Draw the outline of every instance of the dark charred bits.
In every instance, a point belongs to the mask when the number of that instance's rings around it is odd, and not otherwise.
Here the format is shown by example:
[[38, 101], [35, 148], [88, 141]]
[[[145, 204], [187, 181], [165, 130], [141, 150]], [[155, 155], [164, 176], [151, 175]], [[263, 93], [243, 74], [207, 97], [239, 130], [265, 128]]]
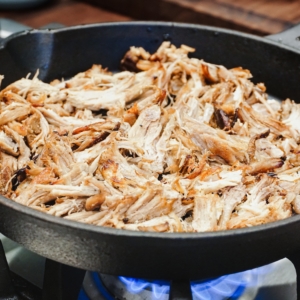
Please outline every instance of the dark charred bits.
[[39, 154], [34, 155], [34, 153], [32, 153], [30, 157], [30, 159], [34, 161], [35, 163], [36, 161], [39, 156]]
[[12, 179], [12, 190], [15, 191], [21, 182], [25, 180], [26, 178], [26, 169], [29, 167], [24, 167], [16, 171], [13, 178]]
[[30, 144], [27, 136], [24, 136], [24, 141], [27, 147], [30, 148]]
[[113, 129], [113, 131], [116, 131], [120, 129], [121, 124], [119, 121]]
[[126, 225], [128, 223], [129, 219], [127, 218], [123, 218], [123, 221]]
[[122, 149], [119, 149], [121, 154], [125, 157], [130, 157], [134, 158], [139, 157], [137, 156], [139, 155], [134, 152], [127, 149], [126, 149], [120, 148]]
[[[167, 97], [167, 102], [165, 106], [164, 107], [164, 108], [168, 107], [171, 103], [171, 101], [170, 97]], [[171, 96], [174, 102], [175, 97]]]
[[75, 151], [80, 147], [78, 145], [72, 145], [71, 149], [73, 150], [71, 151]]
[[238, 107], [235, 111], [232, 122], [232, 128], [234, 126], [238, 119], [239, 118], [238, 113]]
[[266, 174], [270, 177], [275, 177], [276, 179], [277, 175], [277, 174], [273, 172], [269, 172]]
[[106, 109], [99, 109], [101, 110], [93, 111], [94, 114], [98, 115], [107, 116], [108, 110]]
[[170, 173], [171, 172], [167, 172], [159, 174], [157, 179], [160, 181], [163, 180], [163, 176], [165, 175], [169, 175]]
[[269, 133], [270, 135], [270, 130], [269, 128], [266, 132], [262, 133], [259, 135], [258, 135], [257, 139], [262, 139], [268, 137]]
[[184, 220], [192, 216], [193, 215], [193, 211], [189, 211], [180, 219]]
[[140, 58], [137, 56], [133, 56], [131, 52], [129, 50], [125, 55], [123, 59], [121, 61], [121, 70], [129, 71], [134, 72], [140, 72], [141, 70], [137, 68], [137, 64]]
[[192, 160], [192, 156], [191, 155], [187, 155], [183, 164], [183, 165], [180, 170], [180, 173], [185, 174], [188, 172], [190, 161]]
[[110, 134], [109, 132], [105, 132], [101, 133], [98, 137], [96, 137], [90, 145], [91, 146], [92, 146], [106, 139]]
[[[110, 132], [105, 131], [103, 132], [94, 139], [89, 146], [90, 147], [100, 142], [101, 142], [107, 138], [110, 134]], [[115, 131], [119, 130], [119, 129], [121, 125], [121, 124], [119, 121], [113, 129], [113, 131]], [[73, 148], [72, 149], [74, 152]]]
[[217, 124], [220, 129], [229, 130], [231, 127], [231, 121], [229, 117], [226, 113], [226, 112], [221, 109], [215, 109], [214, 114], [216, 121]]
[[276, 140], [280, 140], [284, 138], [282, 135], [278, 135], [276, 138]]
[[49, 207], [50, 207], [56, 204], [56, 201], [54, 200], [50, 200], [52, 201], [48, 201], [46, 206]]

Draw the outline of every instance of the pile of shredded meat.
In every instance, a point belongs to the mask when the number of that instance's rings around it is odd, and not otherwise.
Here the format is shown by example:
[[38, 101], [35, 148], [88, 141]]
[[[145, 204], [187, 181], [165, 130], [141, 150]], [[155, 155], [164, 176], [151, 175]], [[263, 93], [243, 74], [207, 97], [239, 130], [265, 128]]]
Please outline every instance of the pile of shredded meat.
[[123, 229], [164, 232], [198, 232], [231, 229], [253, 226], [286, 218], [300, 211], [300, 105], [288, 99], [282, 102], [268, 99], [264, 84], [255, 84], [250, 81], [250, 71], [240, 68], [229, 69], [187, 56], [195, 49], [184, 45], [178, 48], [165, 41], [154, 54], [147, 53], [143, 48], [133, 47], [127, 52], [121, 63], [124, 72], [112, 73], [98, 65], [68, 80], [56, 80], [48, 84], [39, 80], [36, 75], [33, 79], [25, 78], [13, 83], [0, 92], [0, 193], [14, 201], [54, 216], [86, 223]]

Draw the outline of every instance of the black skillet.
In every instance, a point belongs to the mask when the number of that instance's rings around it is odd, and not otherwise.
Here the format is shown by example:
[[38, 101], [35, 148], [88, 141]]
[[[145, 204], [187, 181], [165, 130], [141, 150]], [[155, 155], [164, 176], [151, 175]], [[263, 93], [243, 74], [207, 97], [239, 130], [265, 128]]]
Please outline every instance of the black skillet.
[[[179, 280], [208, 278], [236, 272], [267, 264], [274, 261], [300, 252], [300, 214], [288, 219], [255, 227], [235, 230], [203, 233], [159, 233], [127, 231], [89, 225], [66, 220], [48, 215], [21, 205], [0, 196], [0, 232], [38, 254], [59, 262], [82, 269], [99, 271], [103, 273], [141, 278], [168, 279]], [[156, 22], [131, 22], [129, 23], [115, 23], [80, 26], [55, 30], [33, 30], [20, 33], [6, 39], [0, 50], [0, 74], [6, 75], [2, 87], [30, 73], [34, 74], [39, 68], [41, 80], [49, 81], [55, 78], [67, 78], [96, 64], [100, 64], [112, 70], [118, 70], [120, 60], [131, 45], [141, 46], [150, 51], [155, 51], [164, 40], [169, 40], [176, 45], [185, 44], [197, 48], [193, 56], [228, 67], [242, 66], [251, 70], [255, 82], [264, 82], [271, 94], [281, 98], [289, 97], [300, 102], [300, 51], [295, 48], [285, 46], [282, 39], [289, 39], [291, 45], [300, 49], [300, 43], [296, 38], [300, 33], [300, 26], [284, 34], [273, 37], [275, 41], [229, 30], [196, 25]]]

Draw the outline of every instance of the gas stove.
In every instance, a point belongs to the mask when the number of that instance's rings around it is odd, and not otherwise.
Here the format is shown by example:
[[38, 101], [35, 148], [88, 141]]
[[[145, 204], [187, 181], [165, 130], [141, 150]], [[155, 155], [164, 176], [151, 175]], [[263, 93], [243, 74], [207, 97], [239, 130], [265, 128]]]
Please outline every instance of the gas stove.
[[[221, 300], [225, 299], [238, 300], [260, 300], [264, 299], [277, 300], [286, 299], [293, 300], [297, 299], [296, 286], [296, 271], [290, 260], [284, 259], [265, 266], [242, 272], [205, 280], [189, 282], [173, 282], [139, 279], [120, 276], [114, 276], [81, 270], [52, 261], [33, 253], [9, 239], [1, 235], [0, 239], [4, 248], [3, 252], [0, 244], [0, 299], [53, 300], [110, 300], [114, 299], [125, 300], [159, 300], [176, 299], [186, 300], [190, 299], [197, 300]], [[27, 27], [9, 20], [0, 19], [0, 41], [15, 32], [26, 29]], [[60, 24], [49, 24], [44, 27], [60, 27]]]
[[[3, 270], [3, 263], [1, 264], [0, 281], [0, 299], [38, 300], [42, 299], [83, 300], [160, 300], [176, 299], [211, 300], [259, 300], [266, 299], [279, 300], [286, 299], [293, 300], [297, 299], [296, 290], [296, 273], [293, 264], [286, 258], [265, 266], [242, 272], [206, 280], [190, 282], [190, 287], [180, 286], [176, 293], [182, 296], [170, 296], [171, 289], [168, 281], [153, 281], [101, 274], [94, 272], [78, 270], [48, 260], [28, 250], [7, 238], [1, 235], [1, 240], [5, 250], [0, 256], [0, 260], [4, 261], [6, 256], [8, 267]], [[5, 274], [9, 274], [13, 285], [7, 284], [3, 285]], [[59, 299], [57, 295], [62, 295]]]

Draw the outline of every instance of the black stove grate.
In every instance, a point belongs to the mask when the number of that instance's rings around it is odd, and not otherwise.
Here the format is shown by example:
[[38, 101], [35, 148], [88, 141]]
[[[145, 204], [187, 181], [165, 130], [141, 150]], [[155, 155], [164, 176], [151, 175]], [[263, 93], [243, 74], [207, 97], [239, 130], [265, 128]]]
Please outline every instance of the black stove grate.
[[24, 279], [13, 273], [9, 269], [2, 243], [0, 240], [0, 300], [77, 300], [86, 271], [68, 266], [48, 259], [46, 259], [45, 268], [43, 289], [41, 290]]
[[[43, 288], [40, 289], [19, 276], [11, 272], [8, 265], [1, 241], [0, 242], [0, 300], [73, 300], [90, 299], [85, 292], [82, 284], [86, 271], [58, 263], [47, 259], [45, 264], [44, 283]], [[121, 282], [130, 284], [131, 280], [135, 287], [139, 284], [149, 285], [149, 282], [141, 280], [134, 284], [133, 279], [106, 275], [101, 275], [94, 272], [87, 272], [93, 277], [95, 282], [101, 285], [100, 291], [104, 300], [111, 299], [128, 300], [133, 298], [128, 298], [112, 296], [114, 294], [110, 287], [109, 278], [117, 278]], [[184, 282], [173, 282], [168, 286], [167, 299], [186, 300], [192, 299], [192, 291], [195, 292], [195, 285], [191, 287], [190, 281]], [[243, 285], [241, 280], [240, 284], [236, 286], [235, 293], [231, 295], [229, 299], [238, 299], [238, 296], [242, 294], [243, 290]], [[300, 255], [295, 255], [288, 258], [294, 263], [296, 270], [300, 268]], [[202, 281], [198, 287], [200, 289], [206, 285], [214, 285], [213, 281]], [[215, 285], [217, 288], [217, 283], [226, 277], [230, 278], [230, 276], [224, 276], [215, 280]], [[300, 284], [297, 281], [297, 286]], [[298, 300], [300, 300], [298, 295]]]

